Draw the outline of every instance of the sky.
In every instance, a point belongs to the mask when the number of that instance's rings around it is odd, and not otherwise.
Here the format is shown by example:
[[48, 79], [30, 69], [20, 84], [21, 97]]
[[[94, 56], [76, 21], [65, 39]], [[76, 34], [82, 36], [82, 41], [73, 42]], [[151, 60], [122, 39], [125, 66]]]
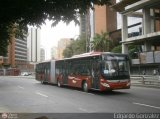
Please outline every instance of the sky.
[[[128, 17], [128, 25], [132, 25], [143, 21], [141, 20], [143, 19], [139, 18], [133, 17], [135, 18], [132, 17]], [[123, 28], [122, 27], [122, 23], [121, 16], [118, 12], [117, 15], [117, 29]], [[136, 26], [136, 27], [128, 29], [128, 31], [129, 33], [134, 32], [138, 32], [139, 31], [139, 27], [142, 27], [140, 26]], [[116, 2], [120, 2], [120, 0], [116, 0]], [[140, 10], [139, 10], [140, 13], [142, 11]], [[137, 12], [138, 12], [138, 11], [137, 11]]]
[[79, 34], [79, 27], [78, 25], [74, 25], [76, 24], [72, 21], [70, 24], [66, 25], [66, 23], [62, 22], [58, 22], [60, 23], [55, 26], [56, 27], [51, 27], [52, 22], [48, 20], [46, 20], [46, 24], [43, 24], [41, 27], [41, 40], [40, 44], [46, 51], [46, 59], [50, 59], [51, 54], [50, 53], [52, 47], [55, 46], [56, 48], [58, 41], [62, 38], [74, 38], [78, 36]]
[[[74, 22], [72, 22], [68, 25], [67, 25], [63, 22], [59, 22], [59, 24], [57, 26], [53, 27], [51, 27], [52, 22], [48, 20], [46, 20], [46, 24], [43, 24], [41, 27], [41, 43], [40, 43], [43, 48], [45, 48], [46, 52], [46, 59], [50, 59], [51, 53], [50, 55], [51, 49], [54, 45], [56, 48], [58, 41], [62, 38], [72, 38], [76, 39], [79, 34], [79, 28], [78, 24], [77, 27]], [[133, 25], [131, 24], [137, 23], [141, 21], [142, 20], [138, 18], [134, 18], [134, 19], [130, 17], [129, 19], [128, 17], [128, 25]], [[121, 22], [121, 16], [119, 13], [117, 16], [118, 21], [117, 19], [117, 28], [121, 28], [122, 23]], [[128, 33], [135, 31], [139, 31], [139, 27], [141, 26], [136, 26], [138, 27], [135, 27], [131, 29], [129, 29]], [[118, 1], [120, 0], [116, 0]]]
[[[140, 18], [133, 17], [135, 18], [131, 17], [128, 17], [128, 26], [141, 22], [142, 22], [142, 19]], [[121, 16], [118, 12], [117, 17], [117, 29], [123, 28], [122, 27], [122, 23]], [[139, 27], [143, 27], [141, 25], [137, 25], [139, 26], [136, 26], [132, 28], [130, 28], [128, 29], [128, 33], [134, 32], [138, 32], [139, 31]]]

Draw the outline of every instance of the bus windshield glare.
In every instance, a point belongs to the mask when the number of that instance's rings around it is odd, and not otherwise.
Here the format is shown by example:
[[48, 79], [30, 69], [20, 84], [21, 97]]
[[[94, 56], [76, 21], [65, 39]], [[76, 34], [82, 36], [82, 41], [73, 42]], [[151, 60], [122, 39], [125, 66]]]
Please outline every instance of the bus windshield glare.
[[106, 78], [104, 79], [117, 80], [129, 78], [129, 67], [128, 60], [125, 60], [125, 57], [117, 57], [119, 56], [114, 57], [108, 56], [110, 57], [105, 58], [102, 64], [102, 70], [101, 68], [102, 74], [102, 76]]

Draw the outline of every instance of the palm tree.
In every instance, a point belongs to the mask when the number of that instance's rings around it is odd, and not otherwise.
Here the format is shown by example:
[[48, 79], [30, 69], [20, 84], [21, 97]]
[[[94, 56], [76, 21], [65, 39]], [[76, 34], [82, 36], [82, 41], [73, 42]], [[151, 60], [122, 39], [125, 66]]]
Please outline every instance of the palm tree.
[[93, 41], [91, 41], [92, 47], [93, 50], [96, 51], [108, 52], [111, 51], [112, 46], [112, 42], [113, 41], [109, 40], [109, 34], [106, 32], [101, 32], [101, 34], [96, 34], [94, 38], [93, 37]]

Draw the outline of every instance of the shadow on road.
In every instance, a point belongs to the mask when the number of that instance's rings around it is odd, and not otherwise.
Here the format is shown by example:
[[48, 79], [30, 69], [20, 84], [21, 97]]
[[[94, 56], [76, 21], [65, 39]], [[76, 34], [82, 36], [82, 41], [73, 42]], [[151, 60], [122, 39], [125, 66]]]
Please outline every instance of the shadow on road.
[[49, 119], [49, 118], [45, 116], [42, 116], [40, 117], [34, 119]]
[[[110, 90], [101, 92], [96, 90], [89, 90], [88, 94], [89, 93], [93, 93], [91, 94], [106, 96], [104, 95], [108, 96], [112, 96], [123, 95], [127, 95], [131, 94], [125, 91], [129, 90], [131, 89], [123, 89], [125, 90], [122, 89], [120, 90], [111, 90], [113, 91]], [[83, 90], [79, 88], [72, 87], [66, 86], [62, 85], [64, 86], [59, 87], [55, 84], [50, 84], [44, 83], [46, 84], [36, 83], [36, 85], [42, 85], [46, 86], [44, 85], [48, 86], [55, 87], [67, 90], [74, 90], [83, 92]]]
[[104, 96], [104, 95], [108, 96], [112, 96], [123, 95], [127, 95], [131, 94], [127, 92], [123, 92], [121, 89], [121, 91], [119, 90], [116, 90], [112, 91], [102, 91], [104, 92], [96, 91], [91, 91], [89, 92], [97, 95], [101, 95]]

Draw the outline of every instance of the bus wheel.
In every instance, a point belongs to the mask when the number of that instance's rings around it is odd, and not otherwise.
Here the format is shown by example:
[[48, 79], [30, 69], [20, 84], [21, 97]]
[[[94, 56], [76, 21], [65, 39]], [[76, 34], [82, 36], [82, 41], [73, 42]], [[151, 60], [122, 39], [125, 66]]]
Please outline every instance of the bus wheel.
[[84, 81], [82, 85], [82, 88], [84, 92], [88, 92], [88, 85], [86, 81]]
[[58, 81], [57, 83], [58, 87], [61, 87], [61, 84], [59, 80]]

